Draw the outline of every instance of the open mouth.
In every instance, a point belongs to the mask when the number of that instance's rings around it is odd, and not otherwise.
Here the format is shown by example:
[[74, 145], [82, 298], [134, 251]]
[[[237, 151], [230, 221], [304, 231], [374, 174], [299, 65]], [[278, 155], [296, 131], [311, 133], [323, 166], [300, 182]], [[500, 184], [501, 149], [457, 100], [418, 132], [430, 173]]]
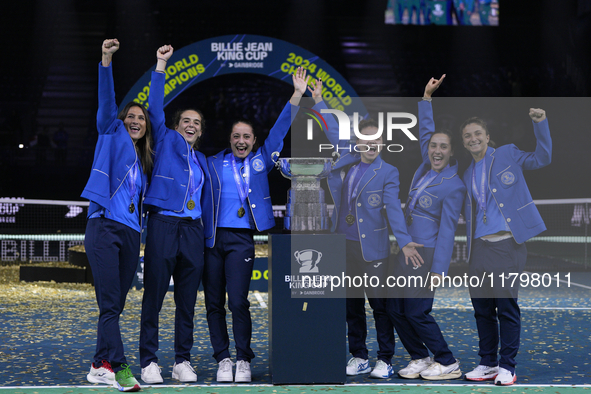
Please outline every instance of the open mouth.
[[247, 147], [241, 146], [236, 146], [236, 149], [238, 153], [242, 154], [246, 152], [247, 151]]
[[194, 129], [185, 129], [185, 132], [186, 134], [191, 136], [195, 134], [196, 133]]
[[139, 133], [140, 129], [140, 127], [138, 126], [131, 126], [130, 125], [129, 130], [134, 133]]
[[432, 156], [432, 163], [435, 165], [441, 164], [443, 160], [443, 158], [438, 156]]

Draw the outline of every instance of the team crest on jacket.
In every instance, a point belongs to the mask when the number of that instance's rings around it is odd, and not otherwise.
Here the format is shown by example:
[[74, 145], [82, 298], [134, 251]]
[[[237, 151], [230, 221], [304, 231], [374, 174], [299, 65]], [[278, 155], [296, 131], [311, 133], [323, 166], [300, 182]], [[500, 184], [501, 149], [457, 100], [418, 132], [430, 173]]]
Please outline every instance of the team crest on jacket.
[[368, 198], [368, 204], [373, 207], [377, 207], [377, 206], [381, 205], [381, 199], [380, 195], [376, 193], [372, 193]]
[[252, 165], [253, 169], [258, 172], [263, 171], [265, 167], [263, 162], [261, 159], [257, 158], [258, 159], [253, 160]]
[[515, 176], [512, 172], [508, 171], [507, 171], [502, 174], [501, 175], [501, 182], [506, 185], [510, 185], [514, 183], [515, 181]]
[[428, 208], [432, 205], [432, 201], [431, 197], [427, 196], [428, 195], [424, 195], [419, 198], [419, 205], [423, 208]]

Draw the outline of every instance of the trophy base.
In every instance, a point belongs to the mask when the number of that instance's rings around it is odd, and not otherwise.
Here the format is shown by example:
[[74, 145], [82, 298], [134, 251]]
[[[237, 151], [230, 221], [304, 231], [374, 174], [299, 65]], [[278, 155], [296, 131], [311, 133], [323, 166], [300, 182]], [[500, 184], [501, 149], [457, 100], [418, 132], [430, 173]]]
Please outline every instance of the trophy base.
[[284, 217], [284, 228], [293, 232], [310, 232], [329, 231], [329, 217], [314, 217], [296, 216], [294, 217]]

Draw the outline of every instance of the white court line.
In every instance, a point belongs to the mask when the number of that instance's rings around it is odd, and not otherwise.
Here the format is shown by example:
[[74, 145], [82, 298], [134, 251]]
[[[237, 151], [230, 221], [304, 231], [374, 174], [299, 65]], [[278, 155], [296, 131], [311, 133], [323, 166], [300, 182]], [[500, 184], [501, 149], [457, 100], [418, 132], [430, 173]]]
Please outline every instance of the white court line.
[[259, 292], [258, 291], [254, 291], [254, 293], [253, 293], [255, 297], [259, 303], [260, 304], [260, 308], [267, 308], [267, 305], [263, 299], [263, 298]]
[[526, 307], [520, 306], [520, 309], [537, 310], [591, 310], [591, 307]]
[[[142, 389], [147, 388], [177, 388], [202, 387], [206, 388], [213, 387], [280, 387], [282, 388], [297, 387], [313, 389], [315, 387], [354, 387], [363, 386], [380, 387], [391, 386], [422, 387], [466, 387], [495, 388], [499, 387], [492, 384], [483, 383], [479, 384], [459, 384], [439, 383], [441, 384], [431, 383], [353, 383], [340, 385], [336, 384], [293, 385], [284, 385], [278, 386], [271, 384], [196, 384], [174, 385], [159, 385], [155, 386], [149, 385], [141, 385]], [[0, 387], [0, 390], [5, 389], [18, 389], [22, 390], [27, 389], [62, 389], [66, 388], [93, 389], [112, 388], [112, 385], [92, 385], [78, 386], [66, 385], [64, 386], [12, 386]], [[591, 384], [512, 384], [510, 388], [519, 387], [556, 387], [591, 388]]]

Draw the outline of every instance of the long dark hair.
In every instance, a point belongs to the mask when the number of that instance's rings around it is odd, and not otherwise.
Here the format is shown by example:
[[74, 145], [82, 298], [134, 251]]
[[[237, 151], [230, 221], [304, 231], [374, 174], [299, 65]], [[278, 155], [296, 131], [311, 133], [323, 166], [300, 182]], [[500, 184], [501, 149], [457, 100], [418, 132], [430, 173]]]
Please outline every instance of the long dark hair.
[[127, 104], [118, 115], [118, 119], [124, 121], [129, 111], [133, 107], [137, 107], [141, 109], [144, 115], [146, 122], [146, 131], [143, 137], [137, 140], [135, 145], [143, 168], [143, 172], [150, 177], [153, 166], [152, 134], [152, 125], [146, 109], [143, 105], [132, 101]]
[[173, 116], [173, 129], [177, 130], [176, 129], [180, 122], [183, 113], [187, 111], [193, 111], [199, 114], [201, 121], [201, 134], [196, 140], [192, 148], [196, 150], [198, 149], [204, 133], [205, 127], [205, 119], [202, 112], [198, 109], [194, 108], [183, 108], [176, 111]]

